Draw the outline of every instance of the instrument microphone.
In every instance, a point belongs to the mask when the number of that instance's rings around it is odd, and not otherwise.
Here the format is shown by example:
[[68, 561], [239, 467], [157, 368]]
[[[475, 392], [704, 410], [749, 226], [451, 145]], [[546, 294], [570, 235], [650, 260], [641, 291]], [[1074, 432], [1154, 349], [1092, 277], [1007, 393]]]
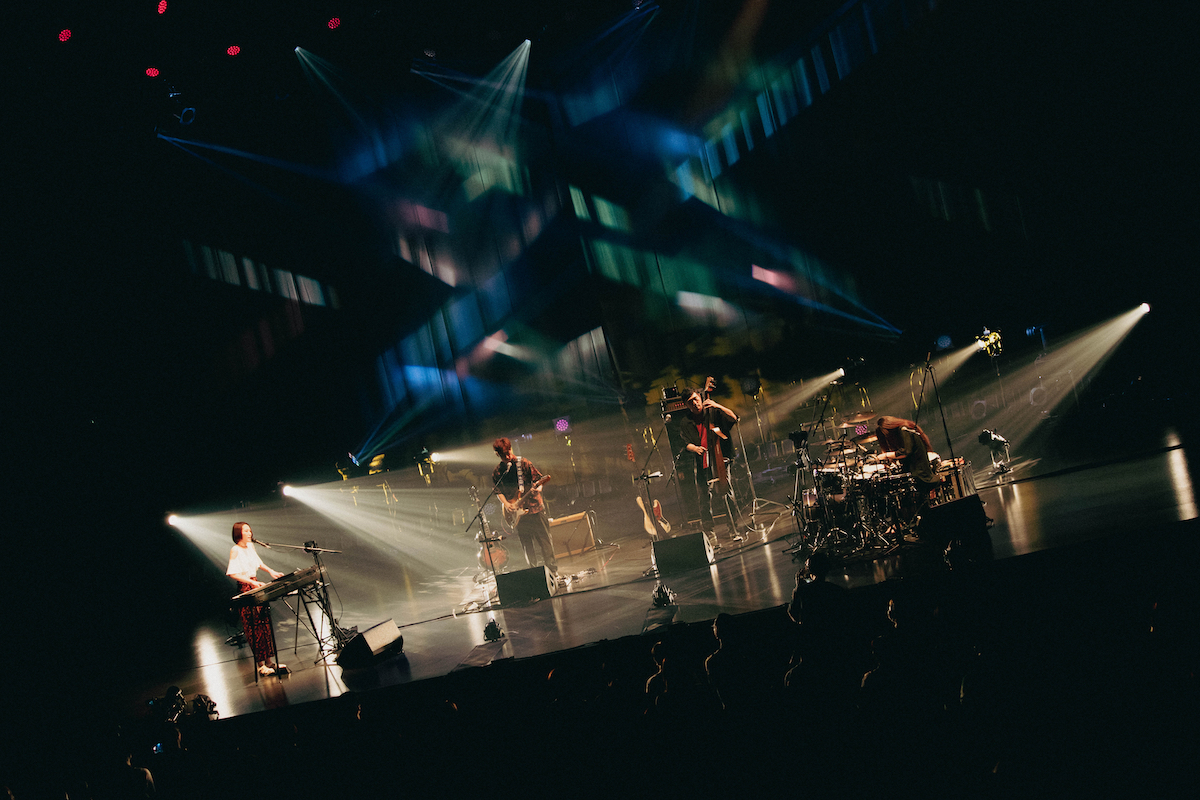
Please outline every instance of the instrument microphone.
[[670, 422], [672, 418], [672, 416], [670, 413], [666, 413], [663, 418], [664, 422]]
[[664, 475], [661, 471], [657, 471], [647, 475], [647, 478], [653, 479], [654, 478], [660, 478]]
[[271, 549], [271, 546], [257, 539], [252, 535], [251, 540], [254, 544], [262, 546], [268, 549]]

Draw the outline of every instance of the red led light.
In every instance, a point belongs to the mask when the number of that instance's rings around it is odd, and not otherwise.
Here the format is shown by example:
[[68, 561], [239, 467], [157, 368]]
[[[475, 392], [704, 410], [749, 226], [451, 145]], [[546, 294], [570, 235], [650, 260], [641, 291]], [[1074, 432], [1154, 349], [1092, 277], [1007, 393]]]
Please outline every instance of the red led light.
[[158, 68], [151, 66], [146, 69], [145, 72], [146, 75], [153, 78], [159, 76], [160, 72]]
[[329, 29], [337, 29], [340, 25], [340, 18], [334, 17], [329, 20], [327, 24]]
[[226, 51], [229, 56], [237, 56], [240, 52], [240, 47], [236, 45], [231, 45]]
[[60, 42], [65, 42], [71, 38], [71, 32], [69, 29], [65, 29], [59, 32], [58, 38]]
[[160, 15], [165, 14], [168, 6], [167, 0], [160, 0], [157, 7], [157, 10]]

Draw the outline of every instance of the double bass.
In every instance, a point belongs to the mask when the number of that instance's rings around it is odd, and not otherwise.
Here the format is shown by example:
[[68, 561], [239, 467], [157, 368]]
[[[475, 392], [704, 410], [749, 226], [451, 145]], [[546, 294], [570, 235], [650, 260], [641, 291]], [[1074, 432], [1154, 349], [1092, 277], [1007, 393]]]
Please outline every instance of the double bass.
[[[713, 447], [710, 440], [710, 453], [713, 457], [713, 473], [716, 483], [716, 493], [720, 496], [728, 496], [731, 492], [731, 486], [726, 462], [732, 458], [732, 443], [727, 432], [722, 431], [720, 427], [713, 424], [712, 413], [711, 409], [704, 409], [704, 423], [710, 434], [716, 436], [717, 445]], [[715, 379], [711, 376], [707, 376], [705, 383], [705, 387], [701, 394], [703, 400], [708, 400], [710, 394], [715, 388]]]

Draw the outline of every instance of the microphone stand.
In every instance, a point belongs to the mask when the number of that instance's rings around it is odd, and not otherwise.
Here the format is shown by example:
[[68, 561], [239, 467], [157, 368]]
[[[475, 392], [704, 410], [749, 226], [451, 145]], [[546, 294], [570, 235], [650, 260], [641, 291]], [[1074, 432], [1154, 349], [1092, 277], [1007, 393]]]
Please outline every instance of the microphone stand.
[[[357, 632], [357, 627], [346, 629], [342, 628], [334, 617], [329, 592], [330, 583], [327, 579], [327, 570], [322, 561], [321, 553], [339, 553], [343, 551], [317, 547], [316, 541], [310, 541], [301, 546], [282, 544], [260, 543], [267, 548], [278, 547], [297, 550], [303, 550], [313, 557], [320, 579], [307, 587], [301, 588], [298, 592], [313, 634], [318, 643], [319, 656], [314, 663], [319, 664], [327, 658], [326, 647], [330, 647], [330, 654], [340, 653], [344, 646]], [[328, 635], [322, 635], [321, 628], [313, 618], [309, 604], [316, 604], [323, 617], [329, 621], [330, 631]], [[299, 605], [293, 611], [299, 623]], [[297, 624], [296, 637], [298, 637], [299, 624]]]
[[[492, 537], [487, 536], [487, 526], [483, 516], [483, 508], [491, 498], [497, 496], [499, 483], [511, 470], [512, 461], [508, 460], [509, 467], [493, 484], [492, 490], [482, 502], [477, 502], [477, 512], [468, 523], [464, 532], [469, 532], [478, 519], [481, 527], [482, 540], [485, 545], [488, 564], [491, 569], [493, 582], [495, 584], [497, 572], [491, 551]], [[491, 607], [491, 597], [489, 592], [487, 598], [487, 605]]]
[[931, 353], [927, 353], [927, 357], [924, 367], [925, 374], [923, 377], [914, 420], [919, 424], [919, 418], [924, 396], [925, 377], [932, 379], [935, 397], [938, 404], [944, 431], [951, 459], [951, 464], [955, 463], [955, 455], [944, 411], [944, 407], [941, 400], [935, 373], [930, 360]]

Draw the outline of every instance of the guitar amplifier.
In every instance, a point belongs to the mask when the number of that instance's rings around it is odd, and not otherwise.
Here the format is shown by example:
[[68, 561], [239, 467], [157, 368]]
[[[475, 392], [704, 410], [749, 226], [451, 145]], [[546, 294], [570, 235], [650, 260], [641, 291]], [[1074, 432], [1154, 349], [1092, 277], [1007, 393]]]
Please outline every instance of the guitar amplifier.
[[684, 410], [688, 405], [681, 399], [676, 398], [669, 400], [665, 399], [660, 402], [661, 411], [662, 415], [675, 414]]
[[686, 408], [686, 404], [681, 397], [678, 389], [674, 387], [664, 387], [662, 390], [662, 399], [660, 403], [661, 413], [663, 416], [680, 412]]
[[596, 549], [591, 512], [580, 512], [580, 513], [548, 520], [552, 544], [556, 558], [564, 558]]

